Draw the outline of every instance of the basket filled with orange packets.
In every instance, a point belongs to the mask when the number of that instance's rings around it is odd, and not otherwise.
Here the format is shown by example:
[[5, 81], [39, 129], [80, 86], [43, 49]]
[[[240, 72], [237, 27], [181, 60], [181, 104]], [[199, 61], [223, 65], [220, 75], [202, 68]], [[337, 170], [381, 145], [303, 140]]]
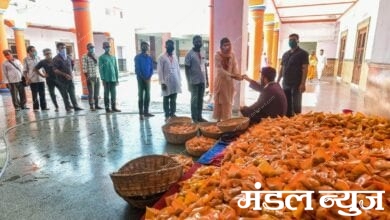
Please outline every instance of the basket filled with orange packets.
[[196, 136], [198, 132], [198, 127], [197, 125], [193, 123], [182, 122], [178, 122], [176, 123], [169, 123], [163, 126], [162, 129], [165, 138], [168, 143], [180, 145], [178, 144], [185, 144], [186, 141]]
[[186, 149], [189, 154], [193, 156], [198, 157], [202, 155], [214, 146], [216, 140], [212, 138], [202, 136], [198, 136], [189, 140], [185, 143]]

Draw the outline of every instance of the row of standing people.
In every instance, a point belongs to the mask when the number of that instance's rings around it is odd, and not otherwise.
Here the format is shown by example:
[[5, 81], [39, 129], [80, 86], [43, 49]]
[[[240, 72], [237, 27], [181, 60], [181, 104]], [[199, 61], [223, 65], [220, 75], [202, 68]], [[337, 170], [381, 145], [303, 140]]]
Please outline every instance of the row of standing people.
[[[53, 59], [51, 49], [43, 49], [44, 59], [40, 60], [35, 47], [30, 45], [27, 49], [27, 57], [21, 62], [17, 59], [13, 57], [10, 50], [4, 50], [3, 54], [7, 60], [2, 65], [4, 83], [6, 83], [11, 93], [12, 101], [16, 111], [23, 109], [27, 109], [25, 86], [30, 86], [32, 97], [34, 111], [43, 110], [50, 110], [47, 106], [45, 94], [45, 79], [47, 84], [50, 96], [56, 111], [59, 107], [56, 99], [55, 88], [59, 91], [63, 99], [65, 108], [67, 112], [84, 110], [77, 104], [73, 79], [73, 70], [74, 64], [72, 59], [66, 52], [66, 48], [65, 44], [60, 42], [56, 46], [58, 53]], [[110, 46], [108, 42], [103, 42], [103, 48], [106, 52], [99, 57], [99, 63], [94, 51], [94, 47], [91, 43], [87, 45], [88, 53], [82, 56], [83, 66], [82, 71], [86, 78], [89, 93], [88, 97], [91, 110], [104, 109], [98, 105], [100, 82], [98, 68], [100, 71], [100, 75], [104, 88], [104, 103], [107, 112], [121, 112], [116, 107], [116, 92], [115, 88], [118, 83], [118, 69], [115, 57], [110, 54]], [[111, 93], [111, 103], [109, 98]]]
[[[203, 101], [205, 90], [208, 85], [208, 79], [206, 71], [206, 61], [204, 53], [202, 53], [201, 49], [203, 45], [203, 41], [201, 36], [197, 35], [193, 37], [193, 48], [189, 51], [185, 57], [185, 72], [188, 88], [191, 94], [191, 100], [190, 105], [191, 113], [191, 117], [194, 122], [206, 122], [202, 115]], [[174, 54], [174, 42], [168, 39], [165, 43], [166, 52], [161, 55], [158, 59], [157, 65], [157, 69], [159, 80], [161, 87], [161, 93], [163, 97], [163, 107], [166, 120], [173, 117], [176, 117], [176, 104], [177, 94], [182, 92], [181, 83], [180, 66], [177, 58]], [[138, 86], [138, 102], [140, 119], [142, 120], [146, 117], [153, 117], [154, 115], [149, 112], [150, 98], [150, 90], [151, 78], [153, 74], [153, 61], [150, 55], [148, 55], [149, 45], [145, 42], [141, 42], [141, 48], [142, 52], [135, 57], [135, 71], [137, 76]]]
[[[232, 50], [229, 38], [223, 38], [220, 43], [220, 50], [215, 54], [214, 105], [213, 118], [219, 121], [231, 118], [233, 97], [235, 92], [233, 80], [246, 80], [250, 82], [250, 86], [261, 92], [257, 102], [248, 107], [244, 106], [240, 108], [242, 114], [250, 117], [255, 123], [260, 118], [270, 116], [274, 117], [284, 115], [291, 116], [301, 113], [302, 103], [302, 94], [305, 90], [308, 62], [308, 54], [298, 46], [299, 38], [298, 34], [290, 34], [289, 39], [290, 50], [284, 53], [278, 78], [275, 84], [276, 70], [269, 67], [263, 68], [260, 82], [256, 82], [245, 75], [239, 74], [237, 62]], [[120, 111], [116, 106], [116, 87], [118, 83], [118, 70], [116, 60], [110, 53], [110, 46], [108, 42], [103, 42], [103, 48], [106, 52], [97, 60], [92, 43], [87, 45], [88, 53], [83, 56], [83, 72], [86, 76], [89, 93], [89, 101], [91, 110], [100, 109], [98, 102], [99, 87], [100, 83], [97, 71], [98, 66], [104, 89], [104, 103], [107, 112]], [[206, 63], [205, 57], [201, 50], [203, 43], [201, 36], [197, 35], [193, 39], [193, 48], [185, 55], [185, 73], [191, 97], [191, 117], [194, 122], [203, 122], [207, 121], [202, 117], [203, 99], [208, 82]], [[66, 49], [63, 43], [57, 43], [58, 55], [52, 59], [48, 49], [44, 49], [45, 60], [39, 61], [44, 63], [33, 68], [32, 73], [50, 79], [50, 75], [61, 80], [53, 80], [58, 83], [57, 87], [63, 97], [66, 110], [70, 111], [70, 105], [67, 96], [69, 95], [75, 110], [80, 110], [75, 99], [71, 59], [66, 54]], [[181, 92], [181, 80], [179, 64], [177, 58], [173, 53], [174, 49], [174, 43], [171, 39], [165, 42], [166, 52], [159, 57], [157, 67], [163, 97], [163, 107], [166, 119], [176, 116], [176, 102], [177, 94]], [[150, 94], [150, 79], [153, 73], [153, 60], [147, 53], [149, 46], [146, 42], [141, 42], [142, 52], [135, 57], [135, 68], [138, 84], [138, 102], [140, 118], [155, 116], [149, 112]], [[21, 103], [14, 103], [16, 109], [20, 108], [26, 108], [24, 89], [22, 85], [20, 73], [10, 85], [13, 101], [17, 100], [14, 96], [19, 90]], [[32, 85], [34, 109], [39, 108], [39, 103], [43, 110], [47, 109], [45, 102], [36, 100], [37, 94], [41, 95], [39, 100], [44, 100], [44, 85], [42, 81], [39, 86]], [[11, 66], [17, 66], [8, 61], [14, 60], [20, 66], [19, 71], [14, 67], [13, 72], [21, 72], [22, 66], [17, 60], [12, 58], [9, 50], [3, 52], [8, 60], [3, 65], [3, 71], [9, 79], [8, 71]], [[25, 59], [36, 58], [35, 48], [28, 47], [29, 57]], [[25, 74], [27, 81], [32, 84], [36, 83], [31, 75]], [[279, 83], [283, 75], [283, 90], [284, 96], [281, 95]], [[268, 98], [266, 88], [274, 88]], [[49, 85], [49, 91], [54, 91], [55, 83], [52, 90]], [[45, 72], [40, 72], [41, 65]], [[12, 86], [14, 82], [18, 86]], [[111, 103], [109, 98], [111, 94]]]

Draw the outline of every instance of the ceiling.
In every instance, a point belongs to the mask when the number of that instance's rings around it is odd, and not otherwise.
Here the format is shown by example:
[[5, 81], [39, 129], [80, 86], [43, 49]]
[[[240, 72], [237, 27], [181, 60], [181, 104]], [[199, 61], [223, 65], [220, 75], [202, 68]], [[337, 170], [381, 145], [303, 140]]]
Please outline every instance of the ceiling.
[[277, 14], [280, 19], [281, 23], [295, 23], [318, 22], [332, 22], [336, 21], [359, 0], [271, 0], [276, 10]]

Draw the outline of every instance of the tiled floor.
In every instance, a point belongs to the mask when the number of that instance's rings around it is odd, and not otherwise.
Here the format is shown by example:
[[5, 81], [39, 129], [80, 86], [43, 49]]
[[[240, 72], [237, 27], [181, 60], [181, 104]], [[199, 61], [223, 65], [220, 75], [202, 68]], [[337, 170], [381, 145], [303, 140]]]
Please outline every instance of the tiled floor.
[[[159, 86], [155, 81], [152, 86], [152, 102], [151, 109], [157, 116], [140, 122], [137, 113], [137, 100], [136, 81], [134, 76], [123, 76], [119, 88], [119, 102], [123, 113], [111, 114], [107, 115], [103, 112], [91, 112], [87, 110], [77, 113], [65, 114], [63, 107], [58, 114], [52, 110], [45, 112], [22, 111], [14, 113], [9, 94], [0, 94], [0, 128], [4, 135], [5, 143], [0, 143], [0, 169], [5, 163], [5, 146], [8, 146], [9, 158], [4, 175], [0, 177], [0, 219], [134, 219], [138, 218], [140, 211], [130, 208], [114, 191], [109, 174], [122, 166], [126, 162], [139, 156], [148, 154], [177, 153], [185, 153], [184, 147], [166, 144], [161, 129], [164, 119], [161, 111], [162, 107]], [[332, 78], [328, 78], [320, 82], [308, 83], [307, 91], [304, 95], [304, 112], [313, 111], [335, 112], [339, 113], [345, 108], [365, 112], [367, 108], [363, 94]], [[178, 98], [178, 115], [184, 115], [189, 116], [189, 94], [184, 87], [183, 92]], [[250, 104], [256, 99], [258, 94], [247, 89], [247, 100]], [[82, 106], [87, 109], [87, 101], [80, 101]], [[205, 111], [205, 116], [210, 119], [211, 111]]]

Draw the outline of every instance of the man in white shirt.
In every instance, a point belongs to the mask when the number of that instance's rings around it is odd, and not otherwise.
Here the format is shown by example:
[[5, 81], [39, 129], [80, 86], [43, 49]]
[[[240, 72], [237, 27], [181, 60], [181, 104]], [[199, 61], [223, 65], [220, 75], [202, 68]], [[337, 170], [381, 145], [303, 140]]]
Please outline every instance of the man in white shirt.
[[7, 60], [3, 62], [2, 67], [3, 76], [4, 84], [5, 82], [10, 90], [12, 97], [12, 101], [16, 111], [18, 111], [21, 109], [28, 109], [26, 106], [26, 96], [24, 86], [22, 82], [22, 72], [23, 68], [20, 61], [17, 59], [13, 58], [11, 50], [5, 50], [4, 49], [3, 54]]
[[177, 59], [173, 52], [174, 52], [174, 43], [172, 40], [168, 40], [165, 42], [166, 52], [159, 57], [158, 62], [157, 70], [162, 91], [163, 101], [163, 107], [165, 115], [165, 121], [172, 117], [176, 117], [175, 113], [176, 111], [176, 103], [177, 93], [181, 93], [181, 80], [179, 64]]
[[317, 70], [317, 76], [318, 80], [320, 80], [324, 70], [326, 67], [327, 63], [327, 59], [325, 55], [324, 54], [324, 50], [322, 49], [320, 51], [320, 55], [316, 58], [318, 59]]
[[[33, 106], [34, 111], [39, 111], [39, 107], [42, 110], [48, 110], [45, 95], [45, 75], [35, 69], [35, 66], [39, 63], [40, 59], [37, 55], [37, 52], [34, 46], [28, 46], [27, 49], [28, 56], [24, 59], [23, 63], [23, 67], [24, 73], [29, 84], [31, 89], [32, 94]], [[38, 98], [38, 94], [39, 96], [39, 101]]]

